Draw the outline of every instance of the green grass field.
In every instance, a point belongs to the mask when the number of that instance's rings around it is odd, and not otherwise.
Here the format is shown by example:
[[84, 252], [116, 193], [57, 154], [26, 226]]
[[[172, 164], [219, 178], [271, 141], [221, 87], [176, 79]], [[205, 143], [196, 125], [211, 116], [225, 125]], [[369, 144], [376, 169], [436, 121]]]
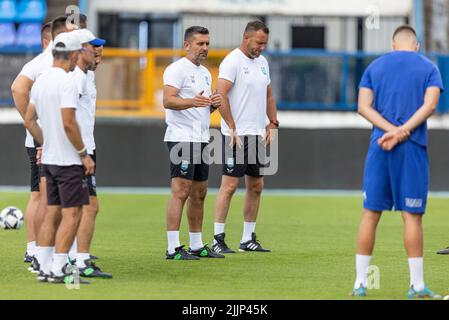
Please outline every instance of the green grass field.
[[[22, 260], [25, 249], [25, 227], [18, 231], [0, 230], [0, 299], [279, 299], [352, 299], [349, 295], [354, 279], [354, 260], [355, 240], [361, 213], [361, 201], [360, 197], [263, 196], [256, 232], [263, 245], [273, 250], [271, 254], [237, 253], [224, 259], [193, 261], [166, 261], [164, 257], [166, 246], [165, 217], [166, 195], [123, 195], [108, 194], [99, 196], [101, 212], [97, 220], [97, 227], [92, 252], [100, 257], [98, 264], [104, 271], [113, 273], [115, 279], [109, 280], [94, 279], [91, 285], [81, 286], [80, 290], [69, 290], [63, 285], [42, 284], [37, 282], [34, 275], [28, 272]], [[380, 268], [380, 289], [369, 291], [369, 299], [405, 299], [409, 281], [407, 260], [402, 243], [402, 223], [399, 213], [386, 213], [379, 227], [375, 253], [372, 263]], [[449, 199], [430, 198], [425, 223], [425, 266], [426, 282], [432, 290], [444, 295], [449, 295], [449, 256], [436, 256], [435, 251], [449, 244]], [[236, 250], [242, 231], [242, 196], [234, 196], [226, 228], [228, 245]], [[211, 243], [213, 231], [213, 211], [215, 195], [209, 195], [207, 199], [203, 235], [203, 240]], [[24, 210], [27, 200], [27, 193], [0, 193], [0, 208], [13, 204]], [[184, 215], [181, 231], [181, 242], [188, 246], [188, 230]]]

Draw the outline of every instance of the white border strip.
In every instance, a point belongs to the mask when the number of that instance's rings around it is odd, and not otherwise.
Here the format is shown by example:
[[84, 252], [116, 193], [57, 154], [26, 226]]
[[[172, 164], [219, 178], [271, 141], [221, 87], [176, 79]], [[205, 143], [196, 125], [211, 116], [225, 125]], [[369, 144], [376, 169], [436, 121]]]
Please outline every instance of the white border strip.
[[[278, 111], [278, 119], [281, 125], [281, 128], [300, 129], [371, 129], [372, 125], [356, 112], [337, 112], [315, 111]], [[0, 108], [0, 124], [21, 124], [22, 120], [15, 108]], [[449, 114], [439, 115], [441, 114], [436, 114], [429, 119], [428, 124], [429, 129], [449, 130]]]
[[[302, 196], [325, 197], [337, 197], [341, 196], [350, 197], [363, 197], [363, 191], [359, 190], [311, 189], [264, 189], [263, 194], [275, 196]], [[97, 192], [100, 194], [118, 194], [155, 195], [169, 195], [171, 190], [170, 188], [147, 187], [97, 187]], [[29, 193], [30, 191], [29, 186], [0, 186], [0, 193]], [[449, 191], [429, 191], [429, 197], [438, 198], [449, 198]], [[207, 193], [214, 195], [218, 193], [218, 188], [209, 188]], [[240, 195], [244, 194], [245, 189], [239, 188], [236, 193]]]

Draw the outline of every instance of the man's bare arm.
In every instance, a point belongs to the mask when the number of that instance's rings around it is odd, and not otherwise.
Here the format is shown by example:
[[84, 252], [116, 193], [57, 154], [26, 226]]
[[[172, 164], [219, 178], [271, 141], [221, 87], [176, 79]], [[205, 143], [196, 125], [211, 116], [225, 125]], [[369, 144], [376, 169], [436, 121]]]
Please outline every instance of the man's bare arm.
[[367, 88], [362, 88], [359, 90], [358, 105], [358, 113], [375, 126], [386, 132], [395, 130], [397, 127], [388, 121], [379, 113], [373, 108], [374, 99], [374, 95], [372, 90]]
[[15, 104], [15, 106], [19, 112], [23, 120], [25, 120], [26, 111], [29, 103], [30, 96], [30, 92], [34, 82], [27, 77], [23, 75], [18, 75], [14, 81], [11, 87], [12, 94]]
[[42, 131], [40, 127], [37, 123], [37, 115], [34, 104], [29, 104], [24, 119], [24, 125], [26, 129], [28, 129], [31, 134], [36, 141], [41, 145], [43, 144], [43, 136]]
[[196, 107], [209, 107], [212, 103], [210, 99], [206, 97], [202, 96], [203, 92], [198, 93], [195, 97], [190, 99], [186, 99], [179, 97], [179, 89], [168, 85], [164, 85], [163, 92], [163, 102], [164, 108], [174, 110], [183, 110]]
[[222, 103], [220, 108], [219, 109], [219, 113], [230, 129], [235, 130], [236, 126], [231, 112], [228, 94], [231, 89], [233, 85], [233, 83], [227, 80], [219, 78], [217, 81], [216, 89], [217, 93], [221, 95], [222, 99]]

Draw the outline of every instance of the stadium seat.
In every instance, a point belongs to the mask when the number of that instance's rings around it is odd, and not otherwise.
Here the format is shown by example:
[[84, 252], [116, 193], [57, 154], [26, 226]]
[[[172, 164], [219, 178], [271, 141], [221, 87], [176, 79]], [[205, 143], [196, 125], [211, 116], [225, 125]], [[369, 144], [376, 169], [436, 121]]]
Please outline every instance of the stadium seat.
[[16, 16], [16, 2], [13, 0], [0, 0], [0, 23], [7, 22], [13, 22]]
[[16, 37], [16, 33], [15, 26], [13, 23], [0, 23], [0, 48], [10, 47], [14, 46]]
[[41, 33], [42, 23], [21, 23], [17, 32], [17, 36], [16, 45], [19, 47], [23, 47], [28, 48], [33, 47], [37, 47], [41, 46], [41, 36], [40, 31]]
[[18, 6], [17, 15], [15, 20], [20, 23], [25, 22], [41, 22], [45, 20], [47, 8], [45, 0], [21, 0]]

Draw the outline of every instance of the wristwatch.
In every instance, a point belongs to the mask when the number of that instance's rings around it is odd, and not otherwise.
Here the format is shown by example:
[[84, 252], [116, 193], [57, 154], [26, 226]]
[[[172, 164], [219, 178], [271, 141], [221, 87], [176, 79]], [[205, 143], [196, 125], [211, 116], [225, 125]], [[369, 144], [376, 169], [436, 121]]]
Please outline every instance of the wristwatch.
[[270, 120], [270, 123], [274, 124], [278, 129], [279, 126], [279, 121], [277, 120]]

